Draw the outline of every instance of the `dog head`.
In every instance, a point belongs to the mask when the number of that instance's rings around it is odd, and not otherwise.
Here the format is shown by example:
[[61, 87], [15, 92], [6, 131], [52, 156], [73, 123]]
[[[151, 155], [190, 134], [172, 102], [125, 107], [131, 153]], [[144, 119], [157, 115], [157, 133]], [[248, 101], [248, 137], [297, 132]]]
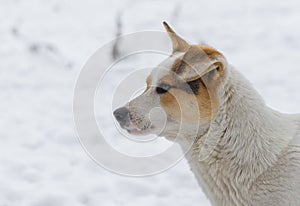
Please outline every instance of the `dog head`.
[[[202, 45], [190, 45], [170, 28], [168, 24], [164, 22], [164, 26], [172, 42], [173, 48], [173, 53], [164, 61], [155, 68], [148, 77], [146, 90], [141, 95], [134, 99], [124, 106], [114, 111], [114, 115], [122, 128], [127, 130], [129, 133], [137, 135], [156, 134], [160, 136], [164, 136], [171, 139], [178, 136], [179, 131], [185, 136], [196, 132], [190, 130], [198, 129], [209, 123], [218, 111], [219, 103], [218, 91], [226, 74], [227, 63], [224, 57], [221, 53], [210, 47]], [[154, 112], [153, 108], [161, 108]]]

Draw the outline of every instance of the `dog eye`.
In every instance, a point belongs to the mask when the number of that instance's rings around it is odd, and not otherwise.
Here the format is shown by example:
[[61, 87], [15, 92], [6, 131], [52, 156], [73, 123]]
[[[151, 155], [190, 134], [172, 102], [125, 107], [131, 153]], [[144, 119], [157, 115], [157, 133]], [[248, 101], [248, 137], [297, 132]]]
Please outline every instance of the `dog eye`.
[[168, 92], [170, 90], [171, 86], [167, 84], [160, 84], [157, 88], [156, 86], [156, 91], [158, 94], [162, 94]]

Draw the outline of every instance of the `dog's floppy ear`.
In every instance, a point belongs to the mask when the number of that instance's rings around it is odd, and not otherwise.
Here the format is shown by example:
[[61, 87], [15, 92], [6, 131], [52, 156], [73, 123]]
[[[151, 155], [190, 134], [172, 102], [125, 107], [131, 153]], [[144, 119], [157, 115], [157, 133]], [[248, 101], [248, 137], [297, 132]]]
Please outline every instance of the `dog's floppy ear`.
[[189, 82], [205, 76], [211, 80], [215, 80], [223, 74], [225, 70], [226, 64], [226, 60], [224, 56], [219, 52], [209, 47], [203, 46], [196, 46], [192, 45], [188, 50], [184, 56], [181, 65], [177, 68], [176, 73], [182, 77], [186, 82]]
[[170, 26], [164, 21], [163, 24], [164, 26], [166, 31], [167, 31], [170, 38], [172, 42], [173, 50], [173, 52], [183, 52], [187, 50], [188, 50], [189, 46], [190, 46], [185, 40], [178, 36]]

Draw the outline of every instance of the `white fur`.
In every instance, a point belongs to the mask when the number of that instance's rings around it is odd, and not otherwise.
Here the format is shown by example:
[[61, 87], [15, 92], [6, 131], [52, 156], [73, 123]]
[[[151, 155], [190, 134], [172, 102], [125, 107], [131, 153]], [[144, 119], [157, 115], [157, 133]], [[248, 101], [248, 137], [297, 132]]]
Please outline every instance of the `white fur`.
[[[228, 69], [228, 77], [224, 85], [220, 90], [221, 109], [212, 121], [208, 132], [202, 136], [193, 144], [193, 149], [188, 152], [186, 157], [190, 164], [192, 170], [201, 186], [213, 205], [218, 206], [229, 206], [234, 205], [241, 206], [248, 205], [262, 206], [266, 205], [271, 206], [300, 206], [300, 146], [300, 115], [294, 115], [282, 114], [267, 107], [262, 99], [243, 76], [233, 69]], [[203, 157], [201, 153], [204, 144], [203, 139], [209, 140], [213, 139], [218, 141], [205, 141], [205, 144], [211, 144], [215, 147], [212, 152]], [[180, 143], [185, 151], [184, 145], [190, 145], [184, 141], [188, 140], [181, 139]]]

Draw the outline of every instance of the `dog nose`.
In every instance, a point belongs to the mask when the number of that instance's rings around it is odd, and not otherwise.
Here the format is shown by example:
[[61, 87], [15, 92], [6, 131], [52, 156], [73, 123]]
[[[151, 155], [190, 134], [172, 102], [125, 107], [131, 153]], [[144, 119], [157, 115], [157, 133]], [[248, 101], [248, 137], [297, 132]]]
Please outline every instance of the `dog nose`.
[[119, 108], [113, 112], [113, 114], [117, 120], [121, 125], [124, 125], [127, 121], [129, 118], [129, 111], [126, 107], [122, 107], [120, 108]]

